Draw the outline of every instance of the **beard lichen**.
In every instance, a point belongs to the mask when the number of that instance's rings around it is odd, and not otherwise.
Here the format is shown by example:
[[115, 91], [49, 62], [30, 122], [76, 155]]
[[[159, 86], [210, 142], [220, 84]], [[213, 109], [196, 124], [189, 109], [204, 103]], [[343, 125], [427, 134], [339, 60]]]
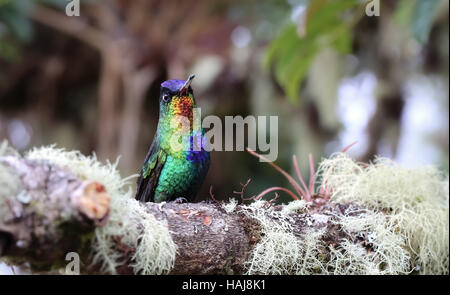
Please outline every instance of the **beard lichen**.
[[[11, 172], [10, 168], [0, 162], [0, 203], [4, 203], [8, 199], [18, 194], [20, 182], [20, 179]], [[7, 141], [3, 141], [0, 145], [0, 157], [11, 156], [16, 156], [19, 154], [15, 150], [8, 145]], [[0, 216], [4, 216], [4, 212], [2, 210], [3, 206], [0, 206]]]
[[264, 207], [264, 202], [258, 201], [248, 206], [241, 206], [242, 212], [259, 223], [261, 227], [261, 240], [254, 247], [246, 265], [248, 274], [408, 274], [412, 273], [425, 274], [449, 274], [449, 205], [448, 176], [444, 177], [435, 167], [423, 167], [416, 169], [408, 169], [400, 166], [387, 159], [377, 158], [373, 163], [367, 164], [358, 163], [343, 154], [338, 154], [328, 159], [324, 159], [319, 166], [318, 175], [321, 180], [320, 186], [325, 189], [325, 194], [332, 197], [326, 206], [332, 208], [344, 207], [344, 210], [325, 210], [320, 214], [325, 222], [338, 227], [342, 234], [336, 242], [330, 243], [326, 241], [324, 227], [311, 226], [315, 221], [305, 220], [304, 229], [300, 232], [293, 227], [293, 213], [307, 213], [314, 219], [316, 212], [308, 211], [307, 202], [295, 201], [288, 204], [281, 210], [268, 209]]
[[[241, 213], [258, 223], [259, 238], [245, 264], [246, 274], [449, 274], [449, 200], [448, 177], [443, 176], [436, 168], [428, 167], [409, 169], [400, 166], [387, 159], [378, 158], [371, 164], [360, 164], [343, 154], [338, 154], [321, 162], [318, 170], [319, 184], [331, 198], [326, 206], [333, 208], [344, 207], [343, 210], [328, 210], [318, 213], [309, 209], [310, 203], [303, 201], [293, 201], [278, 210], [262, 201], [257, 201], [249, 205], [237, 206], [237, 201], [231, 200], [222, 206], [227, 213]], [[97, 228], [91, 242], [93, 263], [100, 263], [102, 272], [116, 273], [119, 266], [128, 265], [138, 274], [166, 274], [173, 268], [177, 249], [171, 237], [166, 222], [158, 220], [133, 198], [129, 182], [131, 178], [122, 178], [116, 168], [117, 162], [102, 164], [94, 156], [87, 157], [76, 151], [67, 151], [49, 146], [32, 150], [25, 155], [28, 159], [46, 160], [65, 167], [80, 178], [98, 181], [104, 185], [111, 198], [109, 219], [105, 226]], [[18, 180], [7, 167], [0, 164], [0, 201], [18, 195]], [[117, 247], [118, 239], [124, 246], [135, 250], [130, 262]], [[331, 226], [336, 227], [341, 234], [330, 243], [326, 236]], [[0, 146], [0, 156], [18, 155], [3, 142]], [[302, 230], [295, 228], [295, 219], [304, 217]], [[314, 226], [318, 222], [327, 226]]]
[[295, 222], [289, 214], [299, 210], [303, 211], [306, 210], [306, 202], [302, 201], [294, 201], [284, 210], [276, 211], [273, 207], [267, 208], [264, 201], [256, 201], [247, 206], [241, 206], [240, 211], [248, 217], [257, 221], [261, 227], [260, 240], [254, 247], [249, 260], [245, 264], [247, 270], [245, 274], [305, 274], [318, 273], [322, 271], [322, 263], [320, 259], [323, 250], [320, 244], [320, 238], [324, 232], [323, 230], [309, 230], [301, 235], [301, 237], [294, 233], [293, 223]]
[[238, 203], [236, 199], [232, 198], [230, 198], [228, 202], [226, 202], [222, 203], [222, 207], [225, 211], [225, 212], [229, 214], [233, 212], [236, 208]]
[[[26, 154], [26, 158], [40, 160], [47, 160], [57, 165], [65, 167], [81, 179], [86, 179], [102, 183], [111, 198], [109, 220], [104, 226], [96, 228], [95, 233], [91, 243], [93, 259], [93, 264], [101, 264], [101, 272], [116, 274], [118, 267], [127, 264], [134, 269], [135, 274], [162, 274], [170, 272], [175, 262], [176, 246], [171, 237], [166, 222], [157, 220], [153, 215], [145, 210], [144, 206], [134, 199], [129, 181], [136, 176], [122, 178], [117, 168], [117, 161], [113, 164], [109, 163], [103, 164], [98, 161], [95, 155], [88, 157], [77, 151], [67, 151], [50, 146], [33, 149]], [[128, 262], [122, 251], [116, 250], [118, 241], [126, 247], [135, 250], [134, 254]]]
[[397, 233], [395, 227], [385, 215], [371, 210], [359, 209], [350, 207], [341, 215], [336, 217], [333, 222], [339, 225], [342, 230], [346, 233], [348, 238], [343, 238], [340, 242], [337, 248], [331, 247], [328, 265], [332, 267], [333, 274], [406, 274], [411, 272], [411, 258], [409, 253], [405, 247], [405, 242], [402, 236]]
[[422, 167], [415, 169], [407, 169], [386, 158], [377, 158], [373, 163], [367, 164], [357, 163], [344, 154], [338, 154], [328, 159], [324, 159], [319, 166], [319, 174], [333, 203], [358, 204], [367, 208], [367, 213], [354, 216], [341, 216], [339, 222], [345, 230], [352, 233], [361, 232], [371, 233], [378, 257], [377, 269], [382, 273], [408, 273], [414, 271], [421, 274], [448, 274], [449, 264], [449, 206], [448, 177], [443, 176], [435, 167]]

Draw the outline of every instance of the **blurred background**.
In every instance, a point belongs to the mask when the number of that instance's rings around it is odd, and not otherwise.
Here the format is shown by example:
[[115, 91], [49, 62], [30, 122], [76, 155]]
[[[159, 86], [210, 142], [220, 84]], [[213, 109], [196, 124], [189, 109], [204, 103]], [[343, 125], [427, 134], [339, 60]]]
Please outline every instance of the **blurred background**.
[[[123, 176], [137, 173], [153, 138], [158, 118], [158, 98], [161, 81], [174, 78], [185, 79], [193, 72], [197, 75], [192, 85], [203, 116], [279, 115], [279, 153], [276, 164], [290, 172], [294, 171], [290, 157], [295, 154], [306, 177], [308, 153], [312, 153], [316, 162], [356, 141], [348, 153], [361, 161], [370, 161], [377, 155], [389, 157], [409, 168], [432, 163], [448, 173], [449, 125], [449, 2], [445, 0], [390, 0], [372, 1], [350, 0], [250, 0], [228, 1], [80, 0], [80, 16], [66, 16], [66, 0], [0, 0], [0, 140], [7, 139], [13, 147], [22, 152], [32, 147], [51, 144], [89, 154], [95, 153], [100, 159], [114, 161], [120, 155], [119, 167]], [[208, 198], [209, 187], [213, 184], [216, 200], [232, 197], [249, 178], [248, 197], [270, 186], [289, 185], [279, 173], [246, 152], [213, 152], [211, 169], [197, 200]], [[367, 16], [366, 11], [368, 3], [375, 13], [378, 3], [379, 15]], [[280, 202], [289, 200], [288, 196], [280, 196]]]

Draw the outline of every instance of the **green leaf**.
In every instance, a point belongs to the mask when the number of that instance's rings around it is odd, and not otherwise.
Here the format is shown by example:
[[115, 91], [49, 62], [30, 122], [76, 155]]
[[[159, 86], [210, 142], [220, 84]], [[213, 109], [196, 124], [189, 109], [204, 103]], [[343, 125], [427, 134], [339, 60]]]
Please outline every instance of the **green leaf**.
[[[68, 1], [54, 0], [39, 0], [38, 2], [40, 3], [47, 4], [47, 5], [62, 9], [66, 7], [66, 5], [70, 2], [67, 0]], [[81, 2], [83, 2], [82, 0]]]
[[434, 17], [436, 14], [436, 9], [439, 3], [439, 0], [419, 0], [414, 7], [413, 11], [412, 24], [412, 29], [413, 35], [417, 40], [423, 44], [427, 42], [428, 40], [429, 33], [431, 29], [433, 23]]
[[289, 100], [293, 103], [298, 103], [299, 99], [299, 93], [301, 84], [307, 73], [310, 65], [318, 53], [325, 47], [332, 47], [341, 53], [350, 53], [352, 49], [352, 25], [359, 8], [361, 8], [361, 1], [355, 0], [314, 0], [307, 9], [306, 35], [301, 38], [297, 35], [297, 26], [293, 24], [286, 26], [281, 32], [278, 37], [273, 40], [267, 49], [264, 64], [265, 68], [273, 68], [276, 79], [286, 93]]
[[31, 40], [33, 33], [33, 29], [30, 21], [27, 16], [34, 3], [33, 1], [23, 0], [16, 0], [7, 2], [7, 4], [1, 7], [0, 12], [0, 21], [6, 25], [10, 32], [22, 41], [27, 42]]
[[352, 33], [348, 30], [344, 30], [344, 31], [340, 33], [332, 44], [333, 48], [338, 52], [344, 54], [348, 54], [352, 52], [352, 47], [353, 37]]
[[400, 1], [397, 5], [394, 16], [394, 19], [400, 24], [410, 27], [412, 22], [412, 16], [415, 5], [416, 7], [417, 0], [400, 0]]

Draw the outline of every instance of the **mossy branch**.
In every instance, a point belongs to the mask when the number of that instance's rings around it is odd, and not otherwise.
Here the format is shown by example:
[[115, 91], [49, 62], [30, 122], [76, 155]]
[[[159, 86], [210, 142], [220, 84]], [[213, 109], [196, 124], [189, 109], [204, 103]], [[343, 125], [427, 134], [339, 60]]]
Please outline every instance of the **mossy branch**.
[[312, 202], [297, 200], [285, 205], [275, 206], [270, 202], [258, 200], [249, 205], [239, 205], [233, 199], [226, 203], [152, 203], [142, 204], [133, 199], [128, 180], [120, 177], [115, 164], [101, 164], [93, 157], [86, 157], [75, 151], [69, 152], [49, 147], [34, 149], [22, 157], [3, 144], [0, 144], [0, 258], [10, 264], [19, 265], [25, 263], [35, 272], [64, 270], [66, 253], [75, 251], [81, 256], [81, 273], [156, 274], [408, 274], [448, 274], [448, 182], [435, 169], [407, 170], [384, 160], [371, 164], [361, 165], [343, 155], [321, 161], [317, 174], [322, 183], [326, 183], [326, 195], [317, 194], [312, 196]]
[[0, 199], [0, 253], [11, 258], [17, 262], [25, 261], [37, 268], [50, 264], [61, 258], [63, 261], [66, 253], [73, 251], [81, 251], [83, 247], [83, 236], [92, 235], [95, 228], [105, 224], [108, 218], [110, 198], [103, 185], [95, 181], [80, 179], [66, 169], [45, 161], [29, 160], [14, 156], [0, 157], [0, 162], [3, 172], [7, 172], [9, 177], [15, 180], [13, 195], [3, 195]]
[[[68, 252], [80, 253], [83, 264], [82, 271], [86, 273], [103, 273], [100, 263], [95, 263], [93, 253], [89, 251], [90, 241], [96, 228], [106, 225], [108, 221], [110, 198], [103, 185], [95, 181], [80, 179], [66, 169], [45, 160], [39, 161], [12, 156], [0, 157], [0, 165], [20, 180], [16, 191], [17, 195], [2, 199], [0, 203], [1, 218], [0, 222], [1, 252], [6, 261], [16, 264], [29, 263], [33, 272], [50, 271], [65, 264], [65, 257]], [[218, 203], [197, 203], [181, 204], [173, 203], [161, 204], [149, 203], [144, 205], [131, 200], [158, 220], [167, 222], [171, 238], [177, 247], [177, 253], [171, 274], [211, 274], [215, 273], [236, 274], [244, 273], [253, 248], [261, 239], [260, 224], [248, 216], [246, 206], [237, 206], [229, 213]], [[114, 236], [112, 248], [127, 261], [116, 269], [117, 273], [128, 274], [136, 273], [133, 264], [143, 262], [135, 260], [136, 248], [128, 246], [121, 236]], [[292, 227], [298, 235], [308, 230], [307, 220], [313, 220], [313, 216], [292, 212]], [[339, 232], [330, 227], [328, 236], [339, 236]], [[316, 223], [310, 227], [328, 228], [326, 223]], [[268, 218], [278, 220], [282, 215], [269, 217], [273, 212], [268, 210]], [[128, 231], [139, 230], [144, 224], [135, 224], [136, 228]], [[275, 212], [281, 212], [282, 206], [274, 207]], [[140, 244], [145, 242], [141, 235]], [[152, 249], [157, 252], [162, 249]]]

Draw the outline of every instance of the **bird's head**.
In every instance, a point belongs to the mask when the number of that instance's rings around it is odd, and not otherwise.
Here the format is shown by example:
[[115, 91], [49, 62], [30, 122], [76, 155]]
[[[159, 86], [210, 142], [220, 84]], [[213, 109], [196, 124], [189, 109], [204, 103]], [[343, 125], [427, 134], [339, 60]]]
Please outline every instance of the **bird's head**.
[[195, 76], [191, 75], [187, 80], [177, 80], [175, 79], [166, 81], [161, 84], [160, 101], [160, 120], [163, 119], [164, 120], [169, 119], [174, 116], [183, 116], [187, 118], [192, 122], [193, 110], [194, 106], [195, 108], [195, 103], [193, 91], [190, 85], [192, 81]]

